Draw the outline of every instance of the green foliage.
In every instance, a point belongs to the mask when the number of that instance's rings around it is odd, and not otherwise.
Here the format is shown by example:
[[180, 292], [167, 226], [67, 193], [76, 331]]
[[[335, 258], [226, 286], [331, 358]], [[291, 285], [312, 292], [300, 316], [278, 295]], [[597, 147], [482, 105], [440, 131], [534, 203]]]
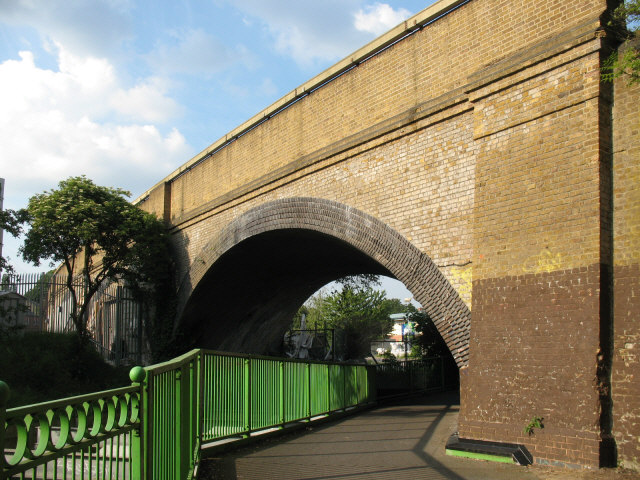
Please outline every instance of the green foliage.
[[340, 278], [335, 282], [340, 285], [344, 288], [350, 288], [356, 290], [364, 290], [373, 289], [381, 284], [379, 275], [371, 274], [359, 274], [355, 275], [352, 275]]
[[0, 349], [3, 353], [0, 357], [0, 379], [6, 382], [11, 388], [9, 407], [24, 405], [123, 386], [130, 384], [127, 368], [116, 368], [104, 362], [91, 346], [79, 340], [78, 335], [44, 333], [28, 333], [0, 339]]
[[326, 289], [321, 289], [304, 304], [298, 310], [293, 319], [291, 327], [293, 329], [301, 329], [301, 318], [303, 313], [305, 316], [305, 324], [307, 329], [321, 329], [326, 327], [331, 328], [326, 324], [326, 320], [323, 316], [323, 305], [326, 299], [330, 295]]
[[610, 81], [623, 76], [627, 77], [628, 84], [631, 85], [640, 82], [640, 51], [634, 48], [630, 47], [621, 52], [621, 56], [617, 53], [613, 54], [605, 60], [602, 69], [601, 77], [603, 81]]
[[613, 17], [613, 21], [625, 26], [631, 33], [636, 32], [640, 26], [638, 23], [640, 20], [640, 0], [625, 0], [615, 9]]
[[416, 333], [420, 333], [420, 335], [416, 335], [412, 349], [412, 356], [424, 357], [422, 358], [437, 356], [452, 356], [447, 346], [432, 320], [424, 311], [415, 311], [408, 316], [408, 320], [416, 323]]
[[[636, 46], [630, 45], [621, 52], [615, 52], [605, 61], [601, 70], [601, 77], [603, 81], [611, 81], [622, 76], [626, 77], [629, 84], [640, 83], [640, 52]], [[614, 11], [612, 20], [608, 24], [617, 29], [623, 38], [630, 39], [637, 38], [638, 30], [640, 26], [640, 0], [626, 0]]]
[[[26, 305], [6, 296], [0, 297], [0, 338], [10, 337], [20, 331], [22, 327], [17, 325], [15, 322], [19, 315], [27, 310]], [[12, 236], [17, 237], [22, 233], [22, 225], [26, 219], [26, 211], [0, 210], [0, 229]], [[9, 290], [8, 277], [6, 274], [14, 273], [14, 269], [4, 257], [0, 256], [0, 274], [2, 278], [1, 290]]]
[[[64, 264], [68, 278], [67, 286], [71, 299], [71, 318], [79, 335], [83, 337], [87, 336], [86, 313], [90, 300], [104, 282], [118, 280], [125, 280], [153, 312], [146, 325], [151, 333], [157, 333], [162, 336], [161, 345], [167, 343], [167, 319], [172, 313], [170, 302], [173, 285], [173, 273], [168, 233], [163, 223], [154, 216], [138, 208], [127, 201], [128, 192], [121, 189], [99, 186], [83, 176], [62, 180], [57, 189], [38, 194], [30, 198], [27, 210], [30, 229], [26, 234], [21, 252], [24, 259], [37, 265], [43, 260]], [[72, 280], [75, 275], [81, 275], [86, 283], [84, 288], [77, 287]]]
[[[22, 224], [26, 221], [27, 215], [24, 210], [15, 211], [10, 209], [5, 210], [0, 210], [0, 229], [14, 237], [18, 237], [22, 232]], [[13, 268], [4, 257], [0, 256], [0, 273], [13, 273]]]
[[534, 427], [540, 429], [544, 428], [543, 422], [543, 418], [541, 417], [534, 416], [530, 422], [524, 427], [523, 432], [524, 433], [528, 434], [529, 436], [533, 435], [534, 431]]
[[345, 353], [347, 358], [353, 359], [362, 358], [370, 354], [370, 342], [377, 338], [381, 338], [391, 331], [393, 323], [384, 307], [385, 292], [368, 289], [361, 290], [345, 287], [340, 292], [336, 292], [327, 298], [323, 306], [323, 315], [330, 327], [342, 330], [345, 336]]
[[122, 275], [131, 288], [134, 296], [142, 305], [144, 314], [143, 325], [149, 343], [153, 363], [170, 358], [182, 352], [174, 350], [175, 339], [173, 335], [173, 323], [176, 313], [176, 306], [175, 265], [168, 234], [163, 225], [153, 217], [146, 231], [149, 236], [132, 246], [132, 261], [128, 270]]
[[418, 359], [423, 358], [423, 355], [422, 348], [419, 343], [415, 341], [415, 338], [412, 343], [410, 352], [409, 353], [409, 358], [412, 359]]
[[342, 348], [346, 359], [360, 359], [370, 355], [370, 344], [373, 340], [382, 338], [393, 329], [393, 321], [389, 318], [390, 314], [406, 311], [406, 306], [397, 299], [386, 299], [384, 291], [375, 290], [372, 285], [377, 284], [378, 280], [363, 276], [356, 279], [352, 278], [339, 281], [341, 288], [328, 293], [322, 290], [301, 307], [294, 319], [292, 328], [299, 328], [301, 313], [306, 314], [306, 325], [308, 329], [321, 328], [327, 327], [339, 331], [344, 341]]
[[386, 349], [383, 354], [380, 356], [383, 362], [385, 363], [389, 363], [393, 364], [398, 363], [398, 361], [395, 355]]

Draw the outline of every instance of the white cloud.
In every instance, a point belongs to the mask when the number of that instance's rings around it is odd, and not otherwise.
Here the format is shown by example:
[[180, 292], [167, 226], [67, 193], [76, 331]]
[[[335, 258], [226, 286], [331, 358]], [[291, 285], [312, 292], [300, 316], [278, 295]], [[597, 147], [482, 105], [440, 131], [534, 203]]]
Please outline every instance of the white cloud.
[[112, 64], [103, 59], [77, 57], [59, 47], [59, 72], [36, 67], [31, 52], [20, 52], [20, 60], [9, 60], [0, 64], [0, 148], [1, 175], [7, 180], [7, 193], [12, 192], [5, 205], [8, 209], [26, 206], [26, 197], [55, 186], [57, 182], [70, 176], [85, 174], [100, 184], [122, 187], [138, 194], [190, 157], [193, 152], [180, 132], [174, 129], [163, 134], [158, 124], [167, 121], [180, 110], [173, 100], [166, 96], [162, 82], [154, 78], [147, 79], [129, 89], [121, 85]]
[[95, 54], [103, 56], [108, 52], [115, 52], [122, 42], [132, 36], [131, 20], [129, 13], [131, 6], [128, 0], [27, 0], [23, 1], [0, 1], [0, 22], [12, 25], [28, 25], [36, 29], [46, 38], [48, 37], [69, 47], [73, 46], [73, 52], [78, 55]]
[[111, 94], [110, 103], [114, 110], [130, 118], [148, 122], [158, 122], [163, 123], [182, 114], [182, 108], [177, 105], [173, 100], [165, 95], [168, 90], [167, 82], [161, 78], [157, 77], [152, 77], [137, 85], [128, 89], [119, 89]]
[[353, 25], [352, 16], [360, 4], [360, 0], [325, 0], [320, 2], [313, 0], [300, 0], [294, 4], [285, 0], [237, 0], [228, 3], [240, 10], [248, 17], [258, 19], [274, 42], [274, 49], [281, 54], [289, 56], [302, 66], [312, 66], [318, 62], [332, 61], [342, 58], [371, 38], [371, 34], [357, 31]]
[[395, 10], [388, 4], [374, 3], [376, 4], [366, 6], [354, 14], [354, 25], [357, 30], [370, 33], [379, 36], [397, 25], [406, 19], [411, 16], [411, 12], [403, 8]]
[[[294, 4], [285, 0], [235, 0], [227, 2], [243, 12], [247, 17], [256, 18], [265, 25], [274, 42], [274, 48], [277, 52], [291, 57], [300, 65], [306, 67], [322, 62], [339, 60], [363, 45], [374, 37], [383, 33], [410, 16], [411, 12], [403, 8], [395, 10], [387, 4], [375, 3], [361, 8], [362, 0], [299, 0]], [[245, 21], [247, 28], [252, 26], [251, 22]]]
[[[333, 61], [341, 59], [378, 35], [395, 26], [411, 14], [408, 10], [401, 8], [397, 10], [386, 4], [377, 3], [361, 8], [362, 0], [299, 0], [294, 4], [285, 0], [235, 0], [229, 3], [243, 12], [246, 16], [259, 19], [266, 27], [274, 42], [274, 48], [277, 52], [291, 57], [302, 66], [311, 66], [319, 62]], [[245, 22], [248, 28], [253, 25], [249, 22]]]

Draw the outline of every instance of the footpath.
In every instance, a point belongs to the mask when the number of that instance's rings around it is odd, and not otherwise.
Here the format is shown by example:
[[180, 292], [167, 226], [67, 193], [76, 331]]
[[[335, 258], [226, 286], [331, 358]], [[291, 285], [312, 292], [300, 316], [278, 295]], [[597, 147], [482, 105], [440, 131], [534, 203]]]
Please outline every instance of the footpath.
[[612, 469], [590, 470], [570, 470], [534, 465], [528, 467], [455, 457], [446, 455], [444, 446], [451, 433], [456, 430], [459, 406], [457, 395], [444, 393], [422, 398], [414, 398], [399, 404], [381, 407], [315, 427], [309, 427], [303, 431], [269, 439], [225, 453], [203, 459], [198, 472], [198, 480], [421, 480], [633, 480], [640, 480], [640, 474]]

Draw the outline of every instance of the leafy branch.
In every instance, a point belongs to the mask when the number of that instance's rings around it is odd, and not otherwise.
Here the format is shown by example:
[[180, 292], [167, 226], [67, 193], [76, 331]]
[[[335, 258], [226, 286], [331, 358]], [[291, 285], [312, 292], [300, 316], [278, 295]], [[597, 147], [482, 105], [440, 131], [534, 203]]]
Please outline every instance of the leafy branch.
[[539, 429], [543, 429], [544, 427], [543, 421], [543, 417], [540, 417], [534, 416], [528, 424], [524, 427], [523, 432], [524, 433], [528, 434], [530, 436], [534, 434], [534, 430], [535, 428]]
[[[620, 77], [626, 77], [629, 85], [640, 83], [640, 52], [636, 45], [630, 44], [619, 52], [615, 52], [606, 59], [603, 64], [601, 70], [601, 80], [610, 82]], [[617, 7], [614, 11], [611, 19], [608, 24], [621, 34], [622, 38], [627, 40], [636, 39], [640, 22], [640, 0], [626, 0]]]

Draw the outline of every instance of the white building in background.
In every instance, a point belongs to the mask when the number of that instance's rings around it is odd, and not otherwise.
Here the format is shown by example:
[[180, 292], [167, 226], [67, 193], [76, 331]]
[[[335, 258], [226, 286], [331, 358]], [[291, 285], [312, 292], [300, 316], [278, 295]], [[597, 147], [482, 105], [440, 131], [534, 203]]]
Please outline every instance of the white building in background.
[[372, 343], [372, 351], [378, 355], [383, 355], [385, 351], [389, 352], [399, 359], [405, 359], [405, 347], [407, 355], [410, 353], [412, 340], [416, 333], [415, 328], [415, 322], [411, 322], [407, 320], [408, 313], [397, 313], [389, 316], [395, 322], [392, 330], [385, 340]]

